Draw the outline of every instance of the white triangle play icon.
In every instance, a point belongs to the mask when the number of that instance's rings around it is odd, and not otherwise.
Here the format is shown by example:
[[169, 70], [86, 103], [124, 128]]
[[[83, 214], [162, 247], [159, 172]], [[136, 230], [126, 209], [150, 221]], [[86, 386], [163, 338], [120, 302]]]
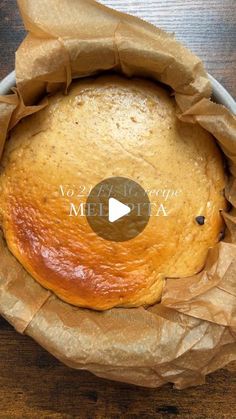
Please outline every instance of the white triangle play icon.
[[131, 209], [126, 205], [114, 198], [110, 198], [109, 201], [109, 216], [108, 218], [110, 222], [114, 222], [131, 212]]

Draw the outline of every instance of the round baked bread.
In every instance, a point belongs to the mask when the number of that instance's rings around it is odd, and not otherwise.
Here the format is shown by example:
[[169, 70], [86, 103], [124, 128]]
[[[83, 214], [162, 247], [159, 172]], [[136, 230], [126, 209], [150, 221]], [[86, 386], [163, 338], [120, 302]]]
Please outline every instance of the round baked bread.
[[[226, 204], [223, 194], [225, 184], [223, 163], [218, 148], [210, 134], [197, 125], [186, 124], [177, 120], [174, 100], [165, 89], [152, 82], [136, 79], [131, 80], [116, 76], [103, 76], [94, 79], [90, 78], [72, 84], [68, 95], [58, 94], [49, 99], [49, 105], [43, 110], [21, 121], [13, 131], [5, 149], [1, 164], [0, 183], [0, 222], [8, 247], [24, 267], [38, 282], [64, 300], [78, 306], [101, 310], [116, 306], [129, 307], [153, 304], [159, 300], [165, 278], [191, 276], [203, 268], [209, 248], [217, 244], [223, 225], [220, 210], [225, 208]], [[138, 182], [149, 194], [150, 202], [154, 199], [165, 206], [167, 215], [151, 216], [144, 231], [134, 239], [123, 242], [110, 242], [96, 235], [91, 229], [85, 216], [68, 216], [71, 202], [77, 204], [82, 200], [77, 195], [81, 192], [112, 176], [123, 176]]]

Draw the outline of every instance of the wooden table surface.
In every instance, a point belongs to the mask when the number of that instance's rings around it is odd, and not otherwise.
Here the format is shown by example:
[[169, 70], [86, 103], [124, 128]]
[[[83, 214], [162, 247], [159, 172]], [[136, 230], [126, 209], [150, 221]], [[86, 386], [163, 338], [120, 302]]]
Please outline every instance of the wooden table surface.
[[[203, 419], [236, 418], [235, 396], [236, 392], [236, 363], [232, 363], [223, 369], [208, 376], [206, 385], [179, 391], [167, 385], [159, 389], [145, 389], [99, 379], [86, 372], [74, 371], [61, 364], [29, 338], [18, 334], [4, 320], [0, 318], [0, 418], [7, 418], [154, 418], [170, 418], [174, 417]], [[141, 17], [168, 31], [176, 33], [176, 37], [203, 59], [208, 72], [215, 77], [236, 97], [235, 71], [236, 67], [236, 0], [102, 0], [105, 4]], [[14, 53], [25, 34], [23, 26], [14, 0], [0, 0], [0, 79], [7, 75], [14, 67]]]

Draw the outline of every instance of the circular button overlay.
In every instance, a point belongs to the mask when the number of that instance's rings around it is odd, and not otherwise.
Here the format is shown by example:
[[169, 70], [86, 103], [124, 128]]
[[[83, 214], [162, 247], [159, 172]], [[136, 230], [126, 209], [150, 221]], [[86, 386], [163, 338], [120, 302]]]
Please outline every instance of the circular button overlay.
[[104, 180], [95, 186], [91, 191], [86, 201], [85, 211], [88, 223], [94, 232], [105, 240], [117, 242], [123, 242], [134, 238], [142, 232], [148, 223], [150, 217], [151, 207], [147, 193], [139, 184], [134, 181], [124, 177], [112, 177]]

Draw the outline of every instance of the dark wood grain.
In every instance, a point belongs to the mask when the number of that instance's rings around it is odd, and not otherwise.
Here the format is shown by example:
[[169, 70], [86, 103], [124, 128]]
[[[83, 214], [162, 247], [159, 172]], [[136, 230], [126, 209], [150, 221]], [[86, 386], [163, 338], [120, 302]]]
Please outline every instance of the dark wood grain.
[[[177, 38], [187, 46], [204, 61], [207, 71], [220, 81], [236, 99], [236, 85], [235, 80], [236, 58], [236, 0], [137, 0], [101, 0], [102, 3], [128, 13], [136, 15], [170, 32], [174, 32]], [[24, 36], [24, 31], [15, 0], [0, 0], [0, 78], [4, 77], [14, 66], [14, 53]]]
[[177, 39], [183, 43], [202, 59], [208, 72], [224, 85], [230, 92], [233, 97], [236, 98], [236, 85], [235, 81], [236, 73], [236, 0], [129, 0], [100, 0], [104, 4], [124, 12], [132, 14], [142, 18], [159, 27], [175, 34]]
[[175, 417], [205, 419], [228, 418], [232, 419], [236, 417], [235, 403], [236, 385], [236, 364], [232, 364], [223, 370], [216, 372], [208, 377], [206, 385], [180, 391], [172, 389], [169, 384], [159, 389], [146, 389], [104, 380], [93, 376], [86, 372], [79, 372], [65, 367], [26, 336], [19, 335], [2, 319], [0, 325], [0, 366], [1, 370], [0, 383], [0, 417], [5, 418], [12, 417], [47, 418], [68, 418], [75, 417], [96, 419], [105, 418], [171, 418]]
[[0, 0], [0, 80], [4, 77], [11, 71], [14, 69], [15, 52], [17, 48], [23, 39], [25, 35], [25, 31], [23, 25], [15, 0]]
[[[110, 382], [97, 378], [86, 372], [75, 371], [64, 366], [27, 337], [19, 335], [4, 320], [0, 318], [0, 418], [7, 418], [154, 418], [184, 418], [207, 419], [236, 418], [235, 396], [236, 392], [236, 363], [232, 363], [223, 369], [208, 376], [206, 385], [180, 391], [172, 389], [170, 385], [154, 390], [139, 388], [123, 384]], [[204, 60], [207, 70], [221, 82], [236, 97], [235, 73], [236, 63], [236, 0], [228, 0], [103, 0], [105, 4], [141, 17], [171, 32], [175, 32], [178, 39], [182, 41]], [[24, 36], [24, 31], [15, 0], [0, 0], [0, 79], [8, 74], [14, 67], [14, 53]]]

